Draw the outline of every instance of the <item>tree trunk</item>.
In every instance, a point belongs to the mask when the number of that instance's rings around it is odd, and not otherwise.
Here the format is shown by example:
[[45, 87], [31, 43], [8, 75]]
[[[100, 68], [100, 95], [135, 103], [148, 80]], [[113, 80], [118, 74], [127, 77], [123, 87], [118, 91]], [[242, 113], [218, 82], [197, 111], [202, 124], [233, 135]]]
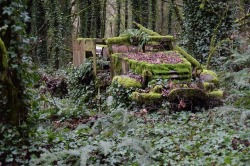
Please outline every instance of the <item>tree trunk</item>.
[[37, 43], [35, 51], [35, 57], [41, 65], [46, 65], [48, 64], [47, 49], [47, 30], [46, 15], [46, 11], [44, 5], [44, 4], [41, 0], [38, 0], [34, 1], [33, 5], [34, 29], [34, 33], [36, 37], [37, 35]]
[[168, 33], [169, 35], [172, 34], [172, 19], [173, 11], [173, 7], [171, 4], [169, 7], [168, 13], [169, 11], [168, 16]]
[[138, 23], [140, 23], [140, 1], [136, 0], [131, 0], [132, 12], [132, 21], [134, 21]]
[[141, 8], [140, 6], [141, 13], [140, 18], [141, 16], [141, 22], [140, 20], [141, 24], [145, 27], [148, 27], [149, 15], [149, 8], [148, 10], [149, 4], [149, 0], [141, 0]]
[[102, 21], [101, 26], [101, 38], [104, 38], [105, 36], [106, 21], [106, 11], [107, 13], [106, 9], [107, 5], [107, 0], [103, 0], [102, 9], [102, 16], [101, 23]]
[[117, 11], [116, 26], [116, 36], [119, 36], [121, 27], [121, 0], [116, 0], [117, 7]]
[[152, 30], [155, 31], [156, 29], [156, 18], [157, 20], [156, 16], [157, 2], [156, 0], [151, 0], [151, 14], [150, 18], [152, 26]]
[[[8, 124], [13, 126], [17, 126], [25, 122], [28, 114], [28, 103], [24, 101], [25, 97], [24, 90], [25, 92], [25, 82], [23, 82], [22, 74], [26, 72], [24, 70], [22, 67], [22, 56], [24, 52], [24, 47], [22, 39], [26, 34], [24, 25], [22, 31], [18, 31], [13, 28], [17, 24], [25, 24], [20, 20], [20, 16], [24, 9], [23, 6], [16, 10], [17, 13], [14, 13], [10, 15], [6, 14], [1, 14], [0, 24], [0, 28], [7, 25], [6, 29], [1, 30], [2, 34], [0, 41], [0, 106], [0, 124]], [[1, 1], [0, 6], [3, 6], [13, 8], [11, 1]], [[3, 13], [3, 8], [0, 8], [0, 13]], [[19, 33], [22, 32], [22, 34]]]
[[125, 29], [128, 29], [128, 16], [129, 18], [128, 13], [128, 0], [125, 0]]

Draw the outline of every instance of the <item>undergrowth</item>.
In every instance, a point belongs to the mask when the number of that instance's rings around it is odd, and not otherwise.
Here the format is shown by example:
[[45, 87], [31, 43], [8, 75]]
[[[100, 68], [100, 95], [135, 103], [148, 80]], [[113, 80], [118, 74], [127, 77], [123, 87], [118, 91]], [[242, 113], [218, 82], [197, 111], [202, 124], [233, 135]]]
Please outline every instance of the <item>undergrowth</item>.
[[[19, 127], [27, 128], [28, 138], [21, 137], [17, 130], [8, 126], [1, 126], [0, 130], [3, 137], [0, 141], [0, 165], [95, 165], [107, 165], [111, 166], [120, 165], [148, 165], [152, 166], [165, 165], [235, 165], [240, 166], [250, 165], [250, 125], [249, 98], [249, 63], [239, 62], [244, 65], [240, 68], [232, 68], [232, 64], [236, 64], [240, 61], [236, 58], [228, 60], [225, 66], [231, 73], [221, 73], [221, 85], [226, 93], [225, 106], [218, 107], [207, 110], [200, 110], [194, 113], [189, 111], [182, 111], [174, 112], [169, 110], [168, 102], [152, 111], [142, 105], [136, 105], [130, 102], [128, 95], [133, 89], [124, 89], [115, 83], [108, 89], [100, 89], [91, 72], [91, 61], [78, 68], [69, 68], [61, 72], [59, 78], [64, 78], [67, 84], [68, 94], [52, 93], [53, 89], [46, 90], [47, 84], [43, 81], [31, 91], [35, 100], [31, 103], [32, 108], [27, 124]], [[60, 81], [52, 81], [56, 91], [62, 85]], [[244, 55], [237, 55], [239, 58]], [[56, 77], [46, 77], [51, 79]]]

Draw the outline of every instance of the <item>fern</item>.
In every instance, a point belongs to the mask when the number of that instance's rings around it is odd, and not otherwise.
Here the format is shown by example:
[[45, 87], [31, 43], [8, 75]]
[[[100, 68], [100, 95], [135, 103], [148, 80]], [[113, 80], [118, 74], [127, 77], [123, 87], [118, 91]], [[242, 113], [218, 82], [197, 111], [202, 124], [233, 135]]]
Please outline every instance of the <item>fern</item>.
[[112, 153], [112, 148], [114, 145], [114, 143], [113, 142], [105, 141], [100, 141], [99, 143], [99, 147], [100, 151], [105, 155], [103, 156], [107, 156], [111, 151]]
[[137, 156], [137, 161], [139, 165], [151, 165], [150, 162], [151, 164], [150, 156], [152, 155], [152, 151], [150, 146], [141, 140], [136, 138], [126, 137], [125, 137], [121, 143], [117, 145], [117, 148], [125, 148], [129, 147], [132, 150], [136, 152]]
[[[241, 122], [242, 124], [245, 128], [250, 127], [250, 120], [249, 122], [250, 118], [250, 110], [245, 110], [247, 111], [242, 112], [241, 117]], [[249, 123], [248, 125], [246, 124]]]
[[250, 51], [249, 49], [246, 53], [242, 54], [238, 53], [240, 52], [235, 51], [233, 55], [231, 57], [225, 64], [225, 66], [234, 71], [238, 71], [243, 69], [244, 68], [250, 68]]
[[117, 146], [118, 148], [129, 147], [141, 154], [146, 153], [144, 152], [148, 152], [150, 151], [150, 147], [146, 144], [142, 142], [142, 140], [136, 138], [126, 137], [125, 137], [122, 142], [123, 143], [121, 143]]
[[73, 157], [71, 156], [79, 157], [81, 153], [82, 152], [78, 149], [79, 150], [65, 150], [57, 152], [51, 152], [47, 150], [45, 150], [43, 154], [41, 154], [40, 158], [34, 158], [30, 160], [29, 164], [30, 166], [45, 165], [53, 165], [55, 162], [60, 163], [58, 162], [62, 163], [59, 165], [66, 164], [67, 160], [64, 159], [70, 156]]
[[234, 53], [229, 60], [226, 61], [224, 65], [227, 69], [231, 70], [231, 72], [227, 72], [222, 78], [227, 85], [228, 86], [231, 88], [242, 90], [245, 89], [250, 89], [250, 48], [246, 53], [242, 54], [235, 52]]
[[134, 29], [127, 29], [129, 30], [125, 30], [122, 34], [121, 32], [120, 37], [129, 37], [130, 39], [130, 43], [134, 45], [138, 45], [141, 49], [145, 43], [146, 44], [149, 40], [149, 35], [146, 33], [140, 30]]
[[130, 123], [131, 117], [126, 109], [119, 108], [119, 109], [113, 111], [109, 114], [103, 117], [98, 119], [92, 127], [92, 129], [91, 133], [96, 135], [101, 133], [102, 132], [110, 135], [115, 135], [117, 136], [121, 134], [125, 134], [128, 132], [129, 128], [135, 127], [135, 125], [134, 123]]
[[97, 150], [97, 147], [96, 146], [88, 145], [86, 146], [82, 148], [81, 148], [80, 163], [81, 166], [86, 166], [87, 165], [87, 161], [90, 157], [90, 152], [95, 151], [93, 150]]

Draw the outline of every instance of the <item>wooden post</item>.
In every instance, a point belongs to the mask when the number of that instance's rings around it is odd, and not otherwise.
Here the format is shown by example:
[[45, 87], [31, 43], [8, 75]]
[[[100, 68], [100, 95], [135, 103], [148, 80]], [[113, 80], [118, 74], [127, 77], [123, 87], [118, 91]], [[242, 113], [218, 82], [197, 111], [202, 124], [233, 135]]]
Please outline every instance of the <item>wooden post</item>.
[[84, 63], [85, 58], [84, 55], [84, 50], [83, 41], [81, 40], [74, 40], [73, 43], [73, 65], [76, 67], [80, 66], [83, 62]]
[[93, 68], [94, 74], [96, 77], [97, 71], [97, 66], [96, 68], [97, 64], [96, 51], [96, 43], [95, 39], [85, 39], [83, 40], [84, 42], [84, 46], [83, 44], [84, 50], [84, 61], [85, 61], [87, 53], [87, 52], [91, 52], [93, 59]]
[[127, 74], [129, 70], [129, 66], [127, 60], [121, 59], [122, 70], [122, 74]]
[[111, 80], [112, 80], [115, 74], [114, 69], [113, 59], [111, 55], [113, 54], [112, 45], [108, 44], [108, 46], [110, 57], [110, 76]]

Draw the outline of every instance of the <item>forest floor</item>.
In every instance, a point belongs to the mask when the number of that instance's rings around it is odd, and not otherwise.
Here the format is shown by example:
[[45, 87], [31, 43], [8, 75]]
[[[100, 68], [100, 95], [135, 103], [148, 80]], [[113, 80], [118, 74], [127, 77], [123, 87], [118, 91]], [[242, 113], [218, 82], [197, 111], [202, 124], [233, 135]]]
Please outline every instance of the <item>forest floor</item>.
[[[165, 107], [150, 112], [143, 108], [139, 109], [122, 107], [118, 106], [112, 108], [112, 99], [104, 97], [101, 105], [90, 108], [85, 103], [95, 104], [96, 97], [74, 101], [70, 98], [63, 98], [53, 97], [49, 94], [39, 95], [37, 100], [42, 108], [30, 114], [30, 119], [34, 118], [36, 123], [30, 133], [30, 143], [29, 152], [33, 154], [28, 165], [106, 165], [110, 166], [115, 165], [154, 165], [156, 166], [167, 165], [234, 165], [241, 166], [250, 165], [250, 111], [246, 107], [234, 104], [235, 96], [235, 92], [231, 91], [225, 100], [222, 106], [206, 110], [202, 109], [195, 112], [187, 111], [172, 111]], [[249, 92], [245, 91], [237, 91], [238, 96]], [[91, 93], [91, 87], [84, 90], [86, 90]]]

